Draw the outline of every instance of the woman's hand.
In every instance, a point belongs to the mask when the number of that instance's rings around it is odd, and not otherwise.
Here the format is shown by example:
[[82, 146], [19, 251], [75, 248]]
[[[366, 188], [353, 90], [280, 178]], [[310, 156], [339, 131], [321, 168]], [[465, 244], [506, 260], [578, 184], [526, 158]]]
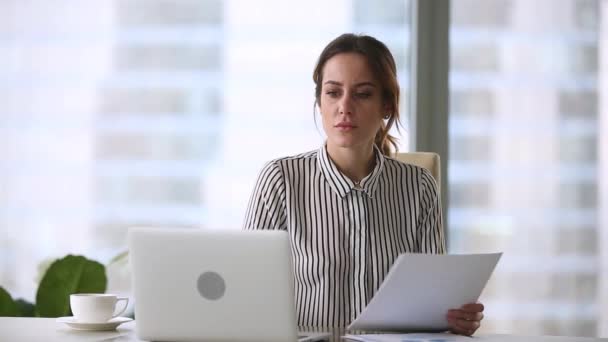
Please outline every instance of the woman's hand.
[[470, 336], [474, 334], [476, 330], [480, 327], [480, 322], [484, 317], [483, 313], [484, 307], [482, 303], [472, 303], [463, 305], [460, 309], [450, 309], [447, 314], [447, 319], [451, 332], [462, 335]]

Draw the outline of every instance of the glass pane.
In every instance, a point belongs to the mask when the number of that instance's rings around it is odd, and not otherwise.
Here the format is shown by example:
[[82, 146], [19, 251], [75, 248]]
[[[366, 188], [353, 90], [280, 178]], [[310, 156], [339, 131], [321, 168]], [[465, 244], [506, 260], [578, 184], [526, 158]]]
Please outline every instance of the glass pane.
[[[70, 253], [82, 254], [105, 263], [126, 248], [126, 228], [133, 225], [203, 227], [222, 229], [240, 229], [246, 204], [258, 172], [265, 161], [318, 148], [324, 139], [320, 119], [313, 114], [314, 88], [312, 73], [317, 57], [328, 42], [343, 32], [367, 33], [385, 42], [396, 56], [402, 86], [402, 118], [406, 118], [409, 57], [409, 0], [325, 2], [320, 0], [293, 2], [278, 0], [248, 1], [195, 0], [45, 1], [4, 0], [0, 4], [0, 200], [0, 284], [14, 296], [34, 300], [38, 263]], [[128, 294], [129, 274], [121, 269], [109, 269], [109, 291]], [[402, 136], [402, 151], [407, 149], [407, 135]]]
[[450, 208], [449, 213], [450, 251], [454, 253], [501, 251], [505, 253], [481, 299], [487, 308], [482, 331], [528, 334], [595, 336], [600, 308], [598, 304], [598, 192], [599, 80], [598, 53], [602, 40], [599, 34], [600, 1], [590, 0], [488, 0], [451, 0], [450, 140]]

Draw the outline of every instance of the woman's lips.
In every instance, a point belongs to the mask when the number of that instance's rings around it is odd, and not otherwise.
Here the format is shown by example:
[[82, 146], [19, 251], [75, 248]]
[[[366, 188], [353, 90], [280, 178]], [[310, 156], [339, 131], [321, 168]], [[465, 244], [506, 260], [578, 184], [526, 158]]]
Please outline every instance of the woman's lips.
[[348, 131], [352, 130], [356, 128], [356, 126], [351, 123], [347, 123], [344, 122], [340, 123], [339, 123], [333, 127], [337, 128], [340, 131]]

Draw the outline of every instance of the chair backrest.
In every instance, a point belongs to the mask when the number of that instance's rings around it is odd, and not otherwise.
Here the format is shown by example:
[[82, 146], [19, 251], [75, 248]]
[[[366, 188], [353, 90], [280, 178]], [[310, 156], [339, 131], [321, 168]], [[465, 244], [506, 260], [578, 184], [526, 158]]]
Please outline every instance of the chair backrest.
[[438, 154], [430, 152], [409, 152], [407, 153], [398, 153], [392, 156], [393, 158], [406, 163], [425, 168], [430, 171], [436, 182], [439, 190], [440, 190], [441, 181], [440, 168], [440, 158]]

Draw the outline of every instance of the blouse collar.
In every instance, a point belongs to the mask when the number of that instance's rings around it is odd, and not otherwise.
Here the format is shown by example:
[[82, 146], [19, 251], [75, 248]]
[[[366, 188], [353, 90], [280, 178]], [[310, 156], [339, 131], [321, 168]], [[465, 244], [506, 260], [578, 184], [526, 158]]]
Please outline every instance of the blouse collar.
[[373, 171], [360, 181], [358, 186], [338, 169], [334, 162], [332, 161], [327, 152], [326, 144], [323, 144], [318, 151], [317, 163], [323, 175], [327, 180], [330, 186], [340, 197], [344, 197], [349, 193], [354, 190], [362, 191], [372, 198], [378, 183], [379, 176], [382, 172], [384, 168], [384, 162], [385, 158], [377, 146], [374, 144], [375, 165]]

